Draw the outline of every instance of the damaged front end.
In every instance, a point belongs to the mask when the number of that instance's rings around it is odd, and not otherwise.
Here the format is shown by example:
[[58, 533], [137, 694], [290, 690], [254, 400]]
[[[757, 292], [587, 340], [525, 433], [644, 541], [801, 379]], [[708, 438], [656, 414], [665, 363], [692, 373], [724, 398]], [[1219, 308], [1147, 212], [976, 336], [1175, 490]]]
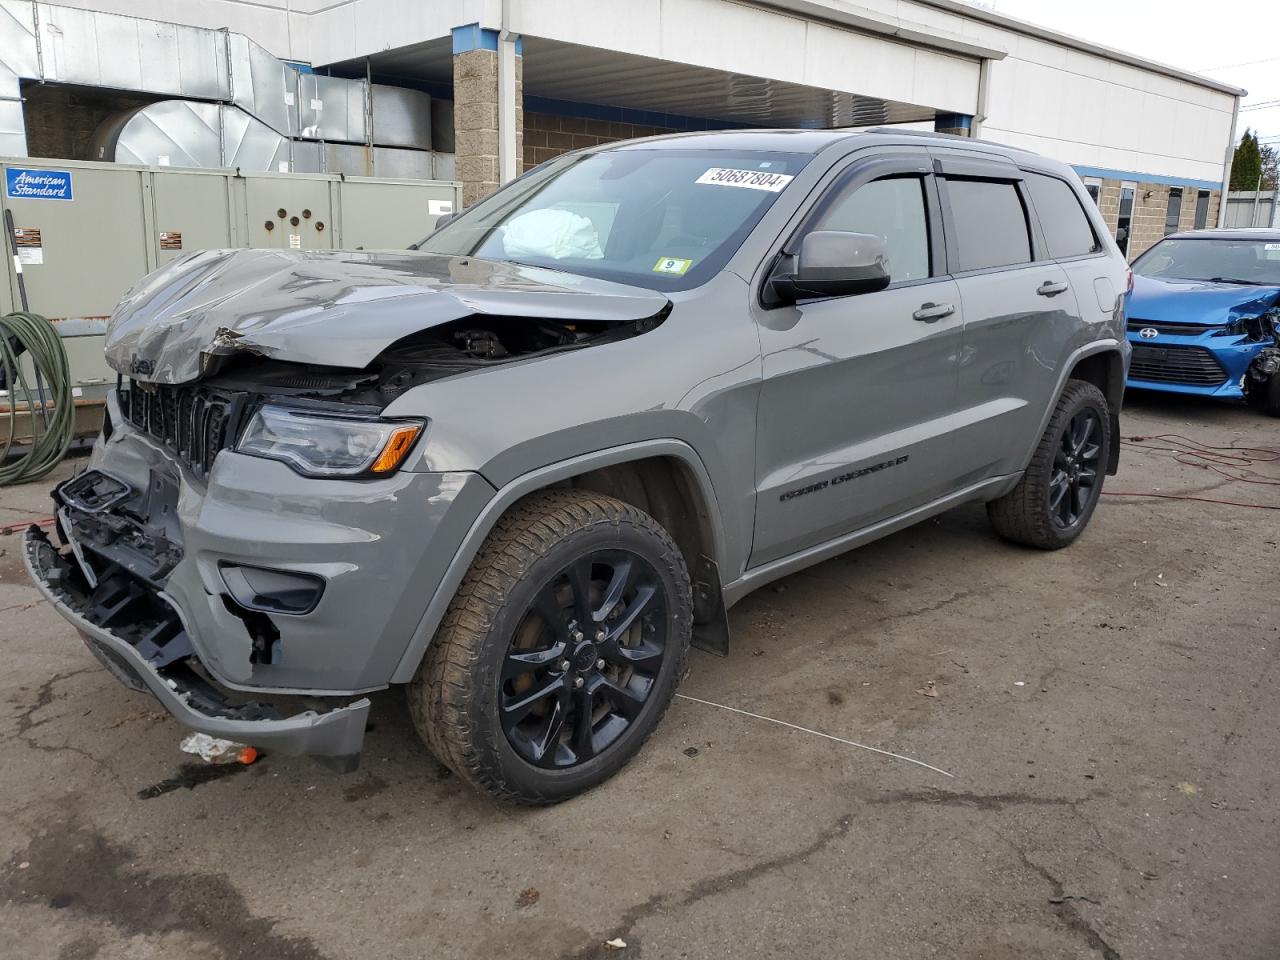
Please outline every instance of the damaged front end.
[[[201, 386], [219, 393], [227, 407], [226, 427], [234, 435], [245, 409], [236, 405], [236, 398], [247, 396], [268, 397], [271, 402], [292, 403], [302, 408], [377, 415], [409, 389], [438, 380], [628, 339], [654, 329], [667, 317], [666, 308], [653, 317], [621, 322], [581, 321], [498, 316], [468, 317], [410, 335], [391, 344], [362, 369], [313, 365], [246, 354], [226, 360], [218, 374], [202, 379]], [[157, 385], [160, 394], [184, 389]]]
[[1276, 306], [1256, 320], [1258, 330], [1256, 339], [1262, 340], [1268, 335], [1272, 342], [1258, 352], [1247, 368], [1241, 383], [1242, 391], [1247, 402], [1254, 406], [1265, 409], [1273, 407], [1280, 412], [1280, 306]]
[[[435, 329], [443, 336], [423, 340], [432, 347], [462, 345], [462, 353], [525, 353], [574, 345], [586, 334], [653, 321], [671, 306], [665, 296], [652, 290], [546, 269], [469, 257], [446, 257], [407, 251], [323, 251], [225, 250], [201, 252], [177, 259], [145, 279], [127, 294], [113, 315], [105, 341], [105, 358], [120, 374], [159, 384], [183, 384], [220, 373], [229, 361], [254, 357], [315, 367], [364, 370], [389, 351]], [[451, 335], [474, 328], [485, 331], [469, 348]], [[415, 364], [449, 357], [447, 350], [438, 357], [407, 357]]]
[[338, 771], [357, 767], [370, 703], [365, 697], [352, 702], [331, 698], [286, 697], [276, 701], [237, 693], [219, 684], [200, 663], [184, 621], [164, 591], [170, 572], [182, 557], [181, 533], [176, 520], [176, 488], [158, 480], [145, 492], [99, 470], [90, 470], [56, 487], [58, 547], [41, 528], [32, 525], [25, 535], [24, 558], [30, 577], [53, 606], [78, 629], [88, 648], [110, 673], [131, 689], [152, 694], [185, 727], [217, 737], [246, 743], [285, 754], [309, 754]]
[[[653, 291], [516, 265], [411, 253], [215, 251], [185, 257], [144, 280], [120, 305], [107, 332], [106, 357], [120, 375], [89, 470], [56, 488], [57, 543], [35, 527], [26, 534], [26, 560], [33, 580], [110, 671], [131, 687], [149, 692], [190, 729], [284, 753], [311, 754], [340, 769], [357, 764], [371, 693], [392, 683], [433, 593], [494, 490], [477, 471], [432, 469], [425, 450], [437, 406], [415, 407], [407, 393], [432, 382], [616, 342], [647, 333], [667, 319], [671, 302]], [[406, 415], [386, 413], [398, 400]]]

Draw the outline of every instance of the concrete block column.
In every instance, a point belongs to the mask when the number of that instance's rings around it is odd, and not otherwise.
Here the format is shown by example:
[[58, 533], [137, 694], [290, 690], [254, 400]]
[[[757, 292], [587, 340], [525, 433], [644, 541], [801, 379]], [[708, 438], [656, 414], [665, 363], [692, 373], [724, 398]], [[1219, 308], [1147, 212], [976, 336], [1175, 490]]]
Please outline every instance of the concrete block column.
[[971, 136], [971, 129], [973, 121], [973, 117], [969, 115], [950, 113], [940, 113], [935, 116], [935, 132], [951, 134], [962, 136]]
[[503, 93], [499, 65], [500, 43], [514, 44], [514, 83], [509, 85], [506, 95], [514, 100], [513, 107], [505, 113], [514, 117], [514, 157], [523, 156], [522, 46], [519, 39], [501, 40], [497, 31], [471, 24], [453, 29], [453, 48], [455, 175], [463, 184], [463, 204], [468, 207], [497, 190], [503, 179], [501, 175], [500, 118], [504, 113], [501, 108]]

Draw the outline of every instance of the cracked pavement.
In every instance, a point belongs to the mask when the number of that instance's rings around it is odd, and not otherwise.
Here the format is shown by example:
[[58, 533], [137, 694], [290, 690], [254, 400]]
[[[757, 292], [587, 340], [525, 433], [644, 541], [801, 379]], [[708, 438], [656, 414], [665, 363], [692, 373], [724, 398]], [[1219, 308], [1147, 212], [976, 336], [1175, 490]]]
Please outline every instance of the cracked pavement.
[[[678, 699], [638, 759], [598, 791], [550, 810], [498, 807], [460, 786], [415, 739], [398, 691], [377, 695], [362, 770], [342, 778], [304, 760], [269, 756], [252, 767], [200, 767], [176, 748], [182, 731], [151, 702], [113, 681], [23, 578], [16, 538], [0, 536], [0, 926], [31, 960], [453, 958], [608, 958], [839, 957], [1013, 960], [1271, 960], [1280, 955], [1280, 706], [1276, 703], [1280, 513], [1205, 503], [1106, 498], [1081, 542], [1053, 556], [1013, 548], [993, 538], [980, 507], [966, 507], [763, 589], [731, 612], [735, 649], [726, 661], [695, 651], [683, 693], [916, 757], [956, 774], [955, 779], [806, 734]], [[1199, 440], [1280, 448], [1280, 425], [1235, 407], [1135, 396], [1122, 419], [1124, 435], [1184, 434]], [[1126, 447], [1112, 490], [1153, 490], [1280, 505], [1277, 488], [1237, 483], [1149, 450]], [[43, 484], [0, 491], [5, 522], [48, 516]], [[606, 953], [602, 942], [617, 936], [628, 948]], [[1280, 481], [1278, 464], [1255, 469]]]

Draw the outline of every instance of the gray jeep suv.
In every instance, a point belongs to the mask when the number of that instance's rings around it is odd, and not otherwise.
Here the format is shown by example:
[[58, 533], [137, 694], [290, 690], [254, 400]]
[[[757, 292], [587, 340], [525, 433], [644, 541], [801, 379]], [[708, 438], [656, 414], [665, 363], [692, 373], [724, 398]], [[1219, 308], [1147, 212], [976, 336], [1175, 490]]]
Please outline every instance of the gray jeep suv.
[[1062, 548], [1082, 532], [1117, 461], [1117, 418], [1126, 370], [1126, 265], [1073, 172], [1030, 153], [962, 139], [885, 130], [715, 132], [618, 143], [550, 160], [402, 252], [212, 251], [190, 254], [139, 282], [114, 313], [105, 350], [120, 379], [87, 470], [56, 488], [57, 544], [33, 526], [25, 542], [30, 575], [106, 667], [127, 685], [152, 694], [186, 727], [351, 769], [358, 759], [372, 690], [404, 684], [414, 722], [434, 753], [464, 779], [504, 799], [554, 803], [604, 780], [634, 755], [667, 709], [692, 644], [728, 651], [727, 608], [758, 586], [967, 501], [985, 501], [997, 533], [1032, 548]]

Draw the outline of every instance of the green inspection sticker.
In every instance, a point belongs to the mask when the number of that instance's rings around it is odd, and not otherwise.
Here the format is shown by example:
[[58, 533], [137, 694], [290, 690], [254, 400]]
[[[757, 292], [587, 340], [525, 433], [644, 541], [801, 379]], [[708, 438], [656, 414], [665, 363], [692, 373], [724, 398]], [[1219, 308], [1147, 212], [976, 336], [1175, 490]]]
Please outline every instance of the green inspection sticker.
[[682, 275], [688, 271], [692, 264], [692, 259], [676, 258], [669, 258], [665, 257], [659, 259], [651, 271], [668, 274]]

